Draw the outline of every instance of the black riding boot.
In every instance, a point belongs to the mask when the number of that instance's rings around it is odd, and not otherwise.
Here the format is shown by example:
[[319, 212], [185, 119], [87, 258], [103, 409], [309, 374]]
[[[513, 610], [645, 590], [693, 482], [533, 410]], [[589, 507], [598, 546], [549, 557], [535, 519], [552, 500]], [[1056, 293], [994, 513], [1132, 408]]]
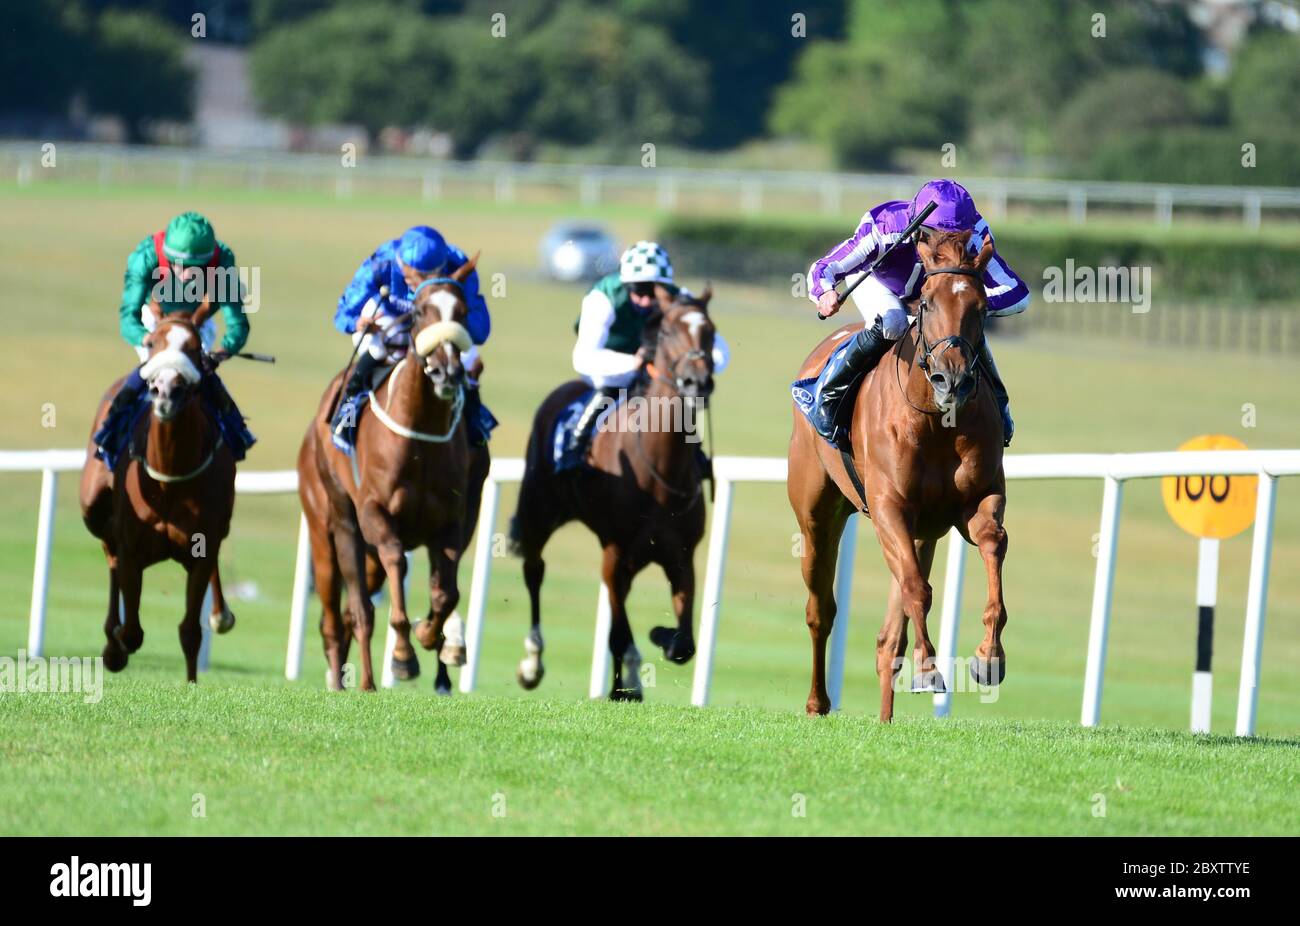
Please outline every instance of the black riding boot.
[[1009, 395], [992, 357], [988, 344], [987, 337], [980, 342], [980, 360], [984, 365], [990, 384], [999, 407], [1004, 433], [1004, 447], [1009, 446], [1014, 432], [1014, 423], [1009, 410]]
[[359, 413], [358, 396], [368, 389], [371, 378], [380, 361], [368, 353], [364, 353], [357, 359], [344, 389], [331, 423], [333, 440], [335, 445], [349, 454], [355, 444], [357, 422]]
[[594, 391], [582, 413], [570, 439], [567, 451], [578, 459], [584, 458], [601, 415], [616, 395], [618, 390], [613, 388], [599, 388]]
[[215, 371], [209, 371], [204, 375], [201, 388], [205, 397], [216, 412], [224, 438], [236, 461], [242, 461], [248, 449], [256, 442], [256, 438], [246, 427], [244, 418], [222, 381]]
[[832, 443], [838, 443], [845, 430], [839, 422], [845, 398], [853, 393], [858, 383], [879, 361], [895, 343], [884, 337], [881, 319], [877, 319], [874, 325], [859, 332], [844, 351], [828, 361], [835, 366], [827, 370], [814, 404], [807, 415], [818, 434]]

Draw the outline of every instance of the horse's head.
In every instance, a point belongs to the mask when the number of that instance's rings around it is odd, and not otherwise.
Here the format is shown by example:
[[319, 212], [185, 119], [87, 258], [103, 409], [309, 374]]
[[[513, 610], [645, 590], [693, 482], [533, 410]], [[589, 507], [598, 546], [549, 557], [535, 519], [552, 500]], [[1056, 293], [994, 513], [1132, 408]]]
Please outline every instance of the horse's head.
[[711, 287], [707, 286], [698, 297], [679, 290], [675, 297], [664, 297], [658, 310], [657, 337], [654, 349], [654, 363], [684, 399], [707, 400], [713, 391], [713, 354], [715, 327], [708, 313], [708, 304], [712, 297]]
[[461, 359], [462, 352], [468, 351], [473, 343], [465, 324], [468, 314], [463, 285], [474, 270], [478, 258], [477, 254], [449, 276], [425, 278], [417, 287], [413, 299], [412, 333], [415, 352], [423, 362], [425, 373], [433, 384], [438, 398], [451, 400], [463, 383], [465, 372]]
[[977, 383], [977, 347], [984, 336], [983, 326], [987, 301], [983, 281], [984, 271], [993, 254], [993, 242], [987, 238], [978, 255], [972, 256], [968, 250], [971, 230], [954, 233], [933, 232], [924, 235], [916, 246], [926, 275], [921, 292], [918, 316], [918, 364], [929, 379], [936, 405], [942, 408], [952, 405], [959, 408], [974, 394]]
[[156, 324], [142, 342], [149, 354], [139, 373], [147, 384], [154, 416], [163, 422], [171, 421], [183, 409], [194, 394], [202, 377], [202, 344], [198, 330], [211, 313], [212, 304], [205, 300], [194, 313], [176, 312], [164, 316], [155, 309]]

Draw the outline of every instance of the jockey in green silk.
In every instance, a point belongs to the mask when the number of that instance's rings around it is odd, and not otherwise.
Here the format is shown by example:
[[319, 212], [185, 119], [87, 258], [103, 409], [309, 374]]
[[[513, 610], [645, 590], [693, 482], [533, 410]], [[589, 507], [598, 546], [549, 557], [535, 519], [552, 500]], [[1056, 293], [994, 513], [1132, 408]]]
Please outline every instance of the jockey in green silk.
[[[194, 211], [175, 216], [165, 229], [143, 239], [128, 256], [119, 306], [119, 330], [124, 340], [136, 351], [142, 364], [149, 355], [142, 342], [157, 321], [155, 313], [194, 312], [206, 297], [219, 306], [225, 330], [215, 350], [216, 326], [211, 317], [200, 328], [199, 334], [209, 361], [199, 388], [236, 460], [241, 460], [256, 438], [244, 427], [243, 418], [215, 371], [218, 364], [243, 349], [250, 331], [234, 253], [217, 238], [208, 219]], [[129, 439], [130, 426], [139, 412], [148, 386], [136, 368], [127, 376], [113, 400], [103, 426], [93, 437], [99, 456], [112, 466]]]

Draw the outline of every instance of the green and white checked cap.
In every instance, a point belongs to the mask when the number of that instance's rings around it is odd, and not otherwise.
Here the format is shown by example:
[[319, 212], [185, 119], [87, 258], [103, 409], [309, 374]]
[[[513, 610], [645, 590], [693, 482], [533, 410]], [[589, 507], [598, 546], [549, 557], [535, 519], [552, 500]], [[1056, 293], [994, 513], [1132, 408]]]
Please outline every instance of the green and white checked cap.
[[659, 244], [649, 241], [639, 241], [625, 251], [620, 260], [620, 281], [624, 283], [653, 282], [673, 284], [673, 268], [668, 254]]

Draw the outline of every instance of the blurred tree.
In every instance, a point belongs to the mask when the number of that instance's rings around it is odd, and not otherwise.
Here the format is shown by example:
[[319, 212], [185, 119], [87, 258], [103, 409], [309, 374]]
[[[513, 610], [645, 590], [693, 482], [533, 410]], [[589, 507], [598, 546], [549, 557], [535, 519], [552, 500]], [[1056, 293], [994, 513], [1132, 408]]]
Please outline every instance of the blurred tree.
[[892, 167], [892, 152], [903, 147], [936, 146], [961, 139], [965, 129], [964, 96], [969, 77], [948, 64], [954, 60], [958, 31], [952, 27], [960, 5], [952, 0], [859, 0], [851, 8], [845, 42], [813, 41], [795, 65], [795, 78], [778, 89], [769, 121], [774, 132], [802, 136], [829, 142], [840, 165], [861, 168]]
[[119, 116], [126, 124], [129, 140], [136, 142], [144, 140], [147, 123], [154, 119], [189, 120], [193, 107], [194, 72], [183, 60], [189, 35], [155, 14], [109, 9], [101, 13], [95, 22], [86, 93], [90, 111]]
[[1147, 68], [1109, 70], [1077, 92], [1064, 106], [1055, 125], [1055, 152], [1076, 162], [1083, 162], [1100, 146], [1118, 136], [1196, 124], [1197, 114], [1186, 83], [1167, 73]]
[[89, 39], [85, 25], [88, 18], [80, 4], [63, 0], [33, 0], [15, 5], [6, 11], [0, 30], [0, 112], [13, 113], [65, 114], [72, 96], [84, 81]]
[[267, 113], [305, 124], [340, 122], [361, 124], [372, 136], [384, 127], [427, 123], [437, 96], [453, 92], [454, 51], [443, 30], [434, 21], [385, 1], [344, 5], [271, 31], [253, 45], [251, 60], [253, 89]]
[[1238, 50], [1229, 79], [1229, 104], [1231, 120], [1235, 126], [1245, 131], [1270, 130], [1282, 123], [1294, 127], [1300, 114], [1300, 35], [1267, 32], [1254, 35]]

